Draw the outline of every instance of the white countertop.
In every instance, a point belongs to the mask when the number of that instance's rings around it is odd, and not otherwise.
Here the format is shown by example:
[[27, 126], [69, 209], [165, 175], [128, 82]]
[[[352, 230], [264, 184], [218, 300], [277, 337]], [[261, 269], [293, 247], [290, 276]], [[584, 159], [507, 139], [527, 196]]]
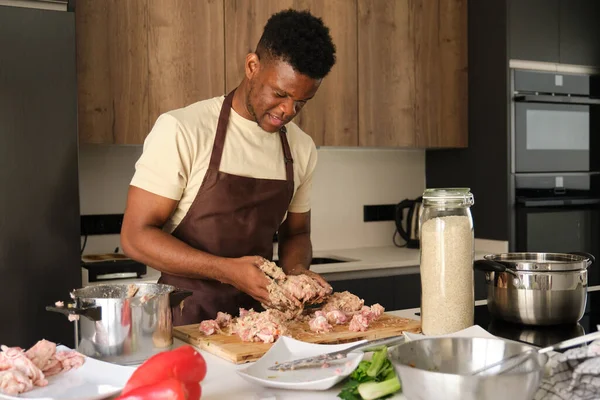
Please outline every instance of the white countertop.
[[[419, 249], [400, 248], [393, 245], [389, 246], [313, 251], [313, 257], [326, 257], [340, 259], [347, 262], [311, 265], [311, 270], [322, 275], [329, 280], [353, 279], [419, 273]], [[105, 283], [117, 283], [122, 284], [146, 282], [156, 282], [160, 276], [160, 272], [147, 266], [147, 274], [138, 279], [123, 279], [89, 283], [87, 270], [82, 267], [82, 286], [93, 285]], [[507, 242], [475, 239], [475, 259], [481, 259], [484, 255], [492, 253], [499, 253], [507, 251]]]

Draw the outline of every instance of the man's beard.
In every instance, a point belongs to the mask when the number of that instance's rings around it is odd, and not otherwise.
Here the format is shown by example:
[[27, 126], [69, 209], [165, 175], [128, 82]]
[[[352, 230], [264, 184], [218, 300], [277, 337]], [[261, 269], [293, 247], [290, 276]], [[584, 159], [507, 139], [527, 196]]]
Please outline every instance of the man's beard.
[[247, 93], [246, 98], [246, 108], [249, 113], [254, 119], [255, 122], [260, 126], [259, 122], [254, 109], [250, 101], [250, 97], [253, 89], [253, 85], [251, 85]]

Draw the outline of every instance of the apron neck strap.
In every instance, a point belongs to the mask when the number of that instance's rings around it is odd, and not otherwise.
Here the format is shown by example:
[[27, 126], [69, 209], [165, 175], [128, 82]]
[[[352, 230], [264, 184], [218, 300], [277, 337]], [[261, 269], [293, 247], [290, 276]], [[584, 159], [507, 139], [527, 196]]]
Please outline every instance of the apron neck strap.
[[215, 139], [213, 146], [209, 167], [211, 169], [218, 171], [219, 169], [224, 146], [226, 133], [230, 114], [232, 106], [232, 101], [235, 90], [234, 88], [226, 97], [220, 111]]
[[[217, 129], [212, 151], [209, 168], [218, 172], [220, 166], [225, 140], [226, 133], [228, 125], [229, 117], [231, 112], [233, 97], [235, 92], [234, 88], [226, 97], [222, 105], [218, 121]], [[287, 138], [287, 129], [283, 125], [279, 131], [279, 135], [281, 140], [286, 171], [286, 181], [293, 181], [293, 160], [290, 147]]]
[[283, 125], [279, 131], [283, 151], [285, 168], [286, 168], [286, 180], [289, 182], [294, 180], [293, 172], [293, 159], [290, 148], [289, 143], [287, 139], [287, 128]]

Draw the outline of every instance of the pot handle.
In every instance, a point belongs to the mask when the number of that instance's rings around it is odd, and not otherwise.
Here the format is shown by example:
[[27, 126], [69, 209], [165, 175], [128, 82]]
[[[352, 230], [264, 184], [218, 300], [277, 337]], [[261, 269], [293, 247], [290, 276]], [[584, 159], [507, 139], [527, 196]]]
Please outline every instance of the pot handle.
[[192, 295], [193, 291], [176, 289], [172, 292], [169, 293], [169, 299], [170, 307], [172, 308], [177, 306], [186, 298]]
[[513, 270], [506, 268], [506, 266], [500, 263], [495, 262], [490, 260], [482, 259], [480, 260], [475, 260], [473, 265], [474, 269], [486, 272], [494, 272], [501, 273], [505, 272], [510, 274], [518, 278], [518, 276]]
[[48, 311], [54, 312], [61, 313], [67, 316], [70, 315], [78, 315], [83, 316], [93, 321], [99, 321], [102, 319], [101, 306], [95, 306], [75, 307], [71, 308], [67, 306], [61, 307], [51, 306], [47, 306], [44, 308]]
[[585, 252], [571, 252], [568, 254], [579, 255], [588, 258], [587, 267], [588, 267], [595, 262], [595, 258], [592, 254]]

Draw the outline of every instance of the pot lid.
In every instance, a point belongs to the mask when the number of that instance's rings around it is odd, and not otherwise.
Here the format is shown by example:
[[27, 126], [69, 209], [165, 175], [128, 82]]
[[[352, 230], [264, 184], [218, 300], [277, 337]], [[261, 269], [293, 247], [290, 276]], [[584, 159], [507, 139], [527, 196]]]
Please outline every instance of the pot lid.
[[483, 257], [487, 260], [497, 262], [513, 270], [532, 271], [568, 271], [586, 269], [593, 261], [593, 256], [588, 256], [579, 254], [567, 253], [546, 253], [525, 252], [521, 253], [510, 253], [487, 255]]
[[84, 288], [74, 290], [70, 293], [72, 298], [92, 299], [123, 299], [148, 295], [150, 296], [168, 294], [176, 290], [173, 286], [164, 284], [152, 283], [138, 283], [134, 284], [105, 284], [88, 286]]

